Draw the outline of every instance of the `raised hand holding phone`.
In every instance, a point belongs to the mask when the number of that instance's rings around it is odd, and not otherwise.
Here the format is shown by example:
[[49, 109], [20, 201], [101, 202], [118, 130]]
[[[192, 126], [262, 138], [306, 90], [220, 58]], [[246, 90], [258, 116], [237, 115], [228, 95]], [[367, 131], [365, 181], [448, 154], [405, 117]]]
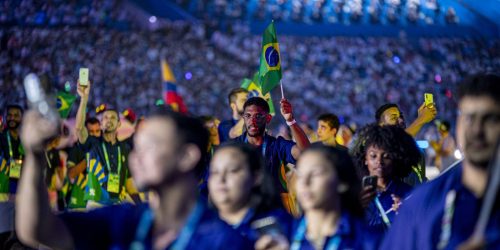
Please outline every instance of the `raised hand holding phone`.
[[87, 86], [89, 82], [89, 69], [87, 68], [80, 68], [79, 73], [79, 78], [78, 80], [80, 85], [83, 86]]

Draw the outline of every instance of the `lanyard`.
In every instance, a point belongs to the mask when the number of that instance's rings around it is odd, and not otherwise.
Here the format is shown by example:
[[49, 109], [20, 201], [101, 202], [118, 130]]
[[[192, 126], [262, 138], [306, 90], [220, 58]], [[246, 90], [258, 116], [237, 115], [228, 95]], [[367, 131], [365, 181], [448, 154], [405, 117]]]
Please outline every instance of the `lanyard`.
[[447, 193], [445, 201], [444, 214], [442, 220], [442, 225], [439, 243], [438, 242], [437, 249], [443, 249], [448, 245], [450, 237], [451, 237], [451, 229], [454, 212], [455, 208], [456, 192], [455, 190], [451, 190]]
[[[193, 235], [195, 230], [199, 223], [205, 209], [204, 205], [199, 201], [197, 201], [193, 212], [189, 216], [187, 220], [185, 225], [180, 232], [179, 236], [177, 238], [169, 249], [176, 250], [184, 250], [187, 246]], [[142, 215], [137, 228], [135, 239], [131, 245], [129, 250], [144, 250], [146, 238], [153, 224], [154, 214], [149, 207]]]
[[374, 201], [376, 206], [379, 211], [380, 216], [381, 216], [384, 223], [386, 224], [387, 228], [390, 228], [391, 224], [389, 219], [378, 197], [379, 196], [376, 196]]
[[[102, 143], [102, 146], [106, 162], [107, 166], [108, 172], [111, 173], [111, 168], [109, 158], [107, 151], [107, 150], [104, 143]], [[121, 152], [120, 146], [117, 146], [118, 154], [118, 170], [117, 174], [120, 174], [121, 169], [122, 165]]]
[[7, 139], [8, 143], [9, 151], [10, 160], [13, 160], [13, 153], [12, 146], [11, 142], [10, 133], [11, 132], [7, 131]]
[[413, 171], [415, 172], [421, 184], [423, 181], [422, 176], [420, 172], [420, 169], [415, 166], [412, 166]]
[[[304, 217], [300, 222], [299, 226], [293, 238], [293, 242], [290, 248], [290, 250], [299, 250], [301, 247], [302, 242], [305, 238], [306, 230], [306, 228], [307, 223]], [[337, 233], [329, 240], [328, 241], [326, 246], [326, 250], [336, 250], [339, 248], [341, 241], [341, 236]]]
[[50, 160], [48, 156], [48, 152], [46, 151], [45, 150], [45, 155], [48, 165], [49, 169], [53, 168], [52, 167], [51, 161]]
[[[265, 133], [264, 137], [264, 141], [262, 145], [262, 154], [264, 158], [265, 156], [267, 145], [267, 137]], [[245, 138], [244, 142], [247, 143], [248, 143], [248, 138], [246, 135]]]

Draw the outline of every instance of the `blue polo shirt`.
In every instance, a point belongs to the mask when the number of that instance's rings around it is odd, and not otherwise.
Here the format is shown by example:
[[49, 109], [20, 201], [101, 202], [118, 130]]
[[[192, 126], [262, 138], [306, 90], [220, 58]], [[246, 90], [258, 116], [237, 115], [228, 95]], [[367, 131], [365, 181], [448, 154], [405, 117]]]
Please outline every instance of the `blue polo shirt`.
[[289, 214], [283, 209], [277, 209], [265, 212], [257, 212], [253, 209], [250, 209], [240, 223], [236, 225], [232, 225], [234, 229], [246, 238], [255, 243], [261, 235], [260, 235], [259, 231], [252, 226], [252, 223], [262, 219], [271, 219], [276, 221], [275, 227], [265, 231], [268, 233], [279, 233], [287, 237], [290, 235], [292, 229], [293, 221], [293, 217]]
[[[289, 163], [296, 164], [296, 160], [292, 155], [292, 147], [296, 144], [292, 141], [287, 140], [280, 136], [277, 138], [265, 134], [263, 144], [256, 148], [263, 153], [265, 162], [266, 169], [270, 174], [274, 181], [278, 191], [281, 193], [287, 193], [288, 191], [286, 186], [286, 182], [281, 172], [282, 164], [285, 166]], [[247, 143], [247, 134], [245, 133], [239, 137], [235, 138], [236, 141], [243, 142]]]
[[[445, 249], [456, 249], [459, 245], [467, 240], [472, 234], [481, 209], [482, 200], [475, 197], [462, 183], [462, 174], [463, 168], [460, 163], [436, 179], [428, 183], [418, 187], [412, 194], [412, 198], [408, 200], [402, 208], [393, 225], [389, 231], [382, 245], [381, 249], [436, 249], [440, 241], [445, 243]], [[500, 210], [498, 208], [493, 210], [488, 223], [485, 237], [487, 244], [486, 249], [500, 249]], [[448, 240], [444, 241], [440, 240], [443, 232], [448, 224], [443, 224], [443, 219], [446, 215], [445, 210], [449, 211], [452, 209], [446, 209], [446, 198], [453, 192], [455, 192], [454, 202], [448, 202], [448, 208], [454, 207], [454, 211], [451, 217], [451, 234]]]
[[[341, 216], [338, 228], [336, 233], [326, 238], [323, 249], [364, 249], [375, 249], [371, 247], [371, 240], [365, 232], [365, 226], [361, 219], [351, 215], [347, 212], [343, 212]], [[295, 228], [293, 233], [289, 239], [290, 245], [290, 249], [295, 250], [315, 250], [314, 246], [301, 231], [301, 224], [304, 223], [303, 219], [295, 221]]]
[[[106, 207], [88, 212], [73, 212], [61, 214], [60, 217], [70, 231], [72, 235], [76, 249], [129, 249], [136, 236], [138, 225], [144, 213], [150, 208], [146, 204], [138, 206], [130, 205], [117, 205]], [[200, 219], [195, 228], [193, 233], [184, 249], [225, 249], [229, 246], [233, 249], [253, 249], [253, 245], [235, 231], [229, 226], [218, 218], [216, 214], [209, 210], [204, 206]], [[145, 249], [152, 249], [152, 244], [151, 229], [145, 240], [144, 245]], [[166, 248], [170, 249], [172, 245]]]
[[231, 140], [230, 136], [229, 138], [229, 133], [232, 127], [235, 126], [238, 121], [239, 120], [229, 119], [231, 120], [226, 120], [221, 122], [218, 127], [218, 130], [220, 143]]
[[[403, 204], [400, 206], [406, 206], [406, 198], [410, 198], [409, 195], [412, 190], [411, 186], [399, 180], [392, 180], [388, 185], [384, 192], [378, 192], [376, 198], [379, 201], [382, 208], [389, 221], [389, 224], [393, 222], [396, 216], [396, 212], [392, 211], [392, 206], [394, 202], [392, 198], [392, 194], [400, 198]], [[378, 208], [375, 198], [369, 205], [365, 212], [366, 221], [367, 225], [367, 229], [371, 235], [375, 236], [374, 241], [375, 246], [381, 245], [380, 244], [389, 227], [385, 222], [381, 214], [380, 208]]]

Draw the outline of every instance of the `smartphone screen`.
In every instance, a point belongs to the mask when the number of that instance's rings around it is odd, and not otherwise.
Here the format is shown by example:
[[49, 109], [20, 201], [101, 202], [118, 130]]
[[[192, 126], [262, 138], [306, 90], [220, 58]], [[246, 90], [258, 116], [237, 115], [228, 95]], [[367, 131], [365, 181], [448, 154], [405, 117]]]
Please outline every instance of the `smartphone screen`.
[[377, 185], [378, 176], [364, 176], [362, 180], [362, 185], [363, 187], [370, 186], [374, 189], [376, 189]]
[[424, 93], [425, 106], [428, 106], [433, 104], [434, 103], [433, 98], [433, 94], [431, 93]]
[[79, 75], [79, 84], [82, 86], [86, 86], [88, 85], [89, 75], [89, 69], [87, 68], [80, 68]]

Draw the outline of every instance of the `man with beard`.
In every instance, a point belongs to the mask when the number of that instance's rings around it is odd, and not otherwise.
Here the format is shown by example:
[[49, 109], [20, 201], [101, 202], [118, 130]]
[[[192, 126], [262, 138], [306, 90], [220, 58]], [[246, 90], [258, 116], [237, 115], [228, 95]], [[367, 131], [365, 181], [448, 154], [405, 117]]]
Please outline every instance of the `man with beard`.
[[[417, 135], [424, 125], [434, 120], [437, 114], [437, 111], [434, 105], [425, 106], [425, 103], [420, 106], [418, 110], [418, 115], [414, 122], [413, 122], [407, 127], [404, 115], [396, 104], [392, 103], [387, 103], [378, 108], [375, 115], [376, 122], [381, 126], [392, 125], [397, 125], [405, 129], [405, 131], [413, 137]], [[412, 171], [408, 177], [404, 178], [404, 182], [412, 186], [418, 185], [427, 181], [425, 167], [425, 158], [423, 151], [420, 163], [416, 166], [412, 166]]]
[[23, 108], [18, 105], [8, 105], [6, 108], [6, 129], [0, 136], [0, 222], [0, 249], [9, 249], [13, 247], [22, 247], [14, 232], [14, 214], [15, 208], [14, 203], [17, 186], [21, 171], [21, 167], [24, 156], [24, 150], [19, 136], [19, 132], [23, 114]]
[[85, 86], [78, 84], [78, 93], [81, 99], [77, 115], [75, 128], [77, 132], [79, 145], [84, 152], [87, 152], [87, 185], [85, 193], [85, 200], [89, 201], [86, 206], [96, 205], [95, 203], [103, 205], [108, 205], [120, 202], [126, 198], [127, 194], [132, 195], [133, 200], [138, 202], [138, 196], [133, 184], [128, 168], [128, 155], [130, 151], [128, 144], [117, 139], [117, 130], [120, 125], [119, 114], [116, 110], [108, 109], [103, 113], [101, 123], [102, 137], [89, 136], [88, 130], [84, 125], [86, 108], [87, 104], [91, 85]]
[[310, 143], [307, 137], [294, 118], [291, 105], [286, 99], [282, 99], [280, 103], [281, 107], [281, 113], [291, 130], [292, 135], [296, 142], [290, 141], [280, 137], [276, 138], [271, 136], [266, 133], [266, 127], [270, 122], [272, 117], [269, 113], [269, 107], [267, 103], [263, 98], [257, 97], [251, 97], [245, 103], [243, 107], [244, 112], [242, 116], [245, 123], [246, 132], [235, 140], [251, 144], [258, 148], [263, 154], [267, 171], [269, 171], [274, 180], [278, 192], [282, 193], [282, 197], [285, 202], [285, 206], [289, 209], [294, 206], [286, 205], [289, 198], [287, 194], [288, 190], [286, 178], [283, 174], [287, 172], [286, 167], [288, 163], [295, 164], [302, 150], [308, 147]]
[[242, 117], [243, 111], [243, 105], [247, 99], [248, 94], [248, 90], [241, 88], [236, 88], [231, 91], [228, 97], [229, 104], [232, 111], [232, 116], [230, 120], [223, 121], [219, 124], [218, 128], [220, 143], [230, 140], [242, 135], [244, 126], [244, 121]]
[[[406, 201], [380, 249], [458, 249], [472, 234], [479, 216], [488, 178], [488, 167], [494, 156], [497, 143], [500, 137], [500, 76], [491, 74], [481, 74], [472, 77], [463, 82], [458, 89], [457, 141], [465, 156], [461, 163], [451, 168], [439, 177], [431, 182], [420, 187], [413, 192], [411, 199]], [[489, 218], [483, 237], [484, 245], [480, 246], [467, 245], [468, 249], [500, 249], [500, 212], [497, 195], [496, 204]]]

